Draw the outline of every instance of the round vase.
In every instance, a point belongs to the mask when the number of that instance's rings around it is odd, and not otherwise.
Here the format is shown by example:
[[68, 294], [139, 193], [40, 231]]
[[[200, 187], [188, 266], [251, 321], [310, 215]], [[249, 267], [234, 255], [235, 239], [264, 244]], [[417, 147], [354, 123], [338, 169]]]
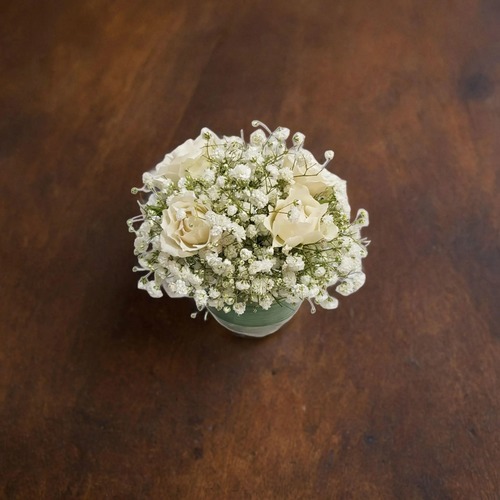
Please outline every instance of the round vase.
[[248, 305], [244, 313], [239, 315], [232, 310], [228, 313], [209, 307], [208, 309], [217, 322], [232, 332], [239, 336], [243, 337], [262, 338], [275, 332], [291, 319], [298, 310], [301, 304], [276, 303], [266, 310], [257, 305]]

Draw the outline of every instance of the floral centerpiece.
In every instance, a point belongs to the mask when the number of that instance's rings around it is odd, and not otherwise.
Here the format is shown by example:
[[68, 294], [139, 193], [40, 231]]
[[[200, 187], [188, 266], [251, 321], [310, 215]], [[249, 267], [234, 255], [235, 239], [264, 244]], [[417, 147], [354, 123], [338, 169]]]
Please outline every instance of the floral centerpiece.
[[259, 128], [251, 134], [248, 144], [242, 136], [220, 137], [205, 127], [195, 140], [190, 139], [170, 153], [152, 170], [143, 175], [143, 187], [132, 189], [133, 193], [145, 192], [144, 200], [139, 202], [140, 214], [128, 221], [129, 229], [135, 233], [135, 251], [139, 264], [133, 270], [147, 273], [139, 279], [138, 286], [154, 297], [161, 297], [164, 290], [171, 297], [192, 297], [198, 309], [241, 315], [250, 310], [268, 310], [272, 307], [299, 304], [306, 299], [327, 309], [337, 308], [338, 300], [328, 292], [333, 285], [340, 295], [348, 295], [359, 289], [365, 281], [361, 260], [367, 255], [367, 241], [361, 237], [360, 229], [368, 224], [368, 213], [361, 209], [352, 223], [345, 182], [326, 168], [334, 155], [332, 151], [325, 151], [325, 161], [321, 163], [303, 146], [305, 137], [302, 133], [295, 133], [287, 145], [290, 130], [281, 126], [272, 132], [262, 122], [254, 121], [253, 126]]

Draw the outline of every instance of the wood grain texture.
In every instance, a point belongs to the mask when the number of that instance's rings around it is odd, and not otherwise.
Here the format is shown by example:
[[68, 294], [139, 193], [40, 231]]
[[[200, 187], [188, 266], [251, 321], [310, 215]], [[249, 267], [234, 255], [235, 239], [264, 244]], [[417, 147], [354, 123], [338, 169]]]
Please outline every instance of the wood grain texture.
[[[16, 499], [59, 498], [288, 499], [500, 499], [500, 199], [500, 8], [495, 0], [422, 1], [412, 0], [214, 1], [18, 1], [1, 1], [0, 144], [1, 289], [0, 316], [0, 497]], [[247, 341], [230, 336], [213, 321], [191, 320], [192, 304], [186, 300], [153, 300], [137, 289], [131, 238], [124, 222], [138, 210], [129, 189], [168, 151], [206, 126], [225, 134], [249, 133], [253, 118], [305, 132], [309, 148], [318, 154], [331, 147], [337, 153], [331, 169], [347, 180], [351, 205], [368, 209], [372, 223], [366, 234], [373, 240], [366, 263], [367, 283], [360, 292], [341, 301], [340, 309], [311, 315], [305, 306], [284, 330], [262, 341]]]

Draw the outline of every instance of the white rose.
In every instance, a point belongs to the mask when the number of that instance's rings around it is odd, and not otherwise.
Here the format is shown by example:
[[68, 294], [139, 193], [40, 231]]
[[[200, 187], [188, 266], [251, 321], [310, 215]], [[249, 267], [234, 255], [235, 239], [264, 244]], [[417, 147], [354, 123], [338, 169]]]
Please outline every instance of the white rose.
[[[202, 176], [206, 168], [210, 166], [207, 155], [219, 139], [215, 134], [205, 127], [196, 139], [189, 139], [172, 151], [166, 155], [162, 161], [156, 165], [156, 169], [151, 174], [158, 176], [163, 176], [177, 183], [181, 177], [185, 177], [188, 173], [192, 178], [197, 178]], [[206, 135], [210, 136], [207, 143]]]
[[325, 231], [321, 221], [322, 216], [326, 213], [328, 206], [320, 203], [312, 197], [307, 187], [300, 184], [296, 184], [291, 187], [288, 197], [283, 200], [278, 200], [275, 208], [264, 221], [264, 226], [270, 231], [273, 238], [273, 246], [278, 247], [285, 245], [291, 248], [301, 244], [310, 244], [318, 242], [326, 237]]
[[350, 207], [347, 196], [346, 182], [333, 173], [322, 167], [311, 152], [302, 148], [299, 152], [289, 152], [285, 157], [283, 163], [283, 167], [292, 169], [295, 183], [305, 185], [313, 197], [325, 191], [329, 188], [333, 188], [341, 210], [350, 218]]
[[193, 255], [206, 246], [211, 241], [210, 225], [204, 218], [207, 208], [197, 202], [193, 192], [187, 192], [173, 197], [169, 207], [163, 211], [161, 224], [162, 230], [160, 237], [161, 250], [175, 257], [187, 257]]

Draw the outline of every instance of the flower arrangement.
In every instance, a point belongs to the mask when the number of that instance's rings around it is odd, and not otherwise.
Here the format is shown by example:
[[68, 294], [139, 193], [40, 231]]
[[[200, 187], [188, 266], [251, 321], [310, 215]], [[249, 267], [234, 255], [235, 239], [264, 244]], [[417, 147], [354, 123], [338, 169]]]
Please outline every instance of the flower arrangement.
[[260, 122], [255, 121], [251, 124], [258, 128], [251, 134], [248, 144], [242, 136], [220, 137], [205, 127], [195, 140], [190, 139], [170, 153], [151, 171], [143, 174], [143, 187], [133, 189], [132, 193], [145, 192], [145, 199], [139, 203], [140, 215], [127, 221], [130, 231], [135, 233], [135, 251], [139, 264], [134, 270], [148, 273], [139, 279], [138, 287], [145, 290], [153, 297], [162, 297], [162, 288], [171, 297], [193, 297], [199, 310], [208, 307], [242, 315], [252, 304], [268, 310], [275, 303], [297, 304], [306, 299], [328, 309], [337, 308], [338, 300], [327, 291], [332, 285], [340, 295], [348, 295], [359, 289], [365, 281], [362, 265], [368, 243], [360, 234], [361, 228], [368, 225], [368, 213], [360, 209], [354, 221], [350, 223], [350, 208], [346, 192], [346, 183], [325, 168], [334, 156], [333, 151], [325, 151], [325, 162], [319, 163], [311, 153], [303, 147], [305, 136], [298, 132], [291, 137], [291, 145], [286, 145], [290, 130], [279, 127], [273, 132]]

